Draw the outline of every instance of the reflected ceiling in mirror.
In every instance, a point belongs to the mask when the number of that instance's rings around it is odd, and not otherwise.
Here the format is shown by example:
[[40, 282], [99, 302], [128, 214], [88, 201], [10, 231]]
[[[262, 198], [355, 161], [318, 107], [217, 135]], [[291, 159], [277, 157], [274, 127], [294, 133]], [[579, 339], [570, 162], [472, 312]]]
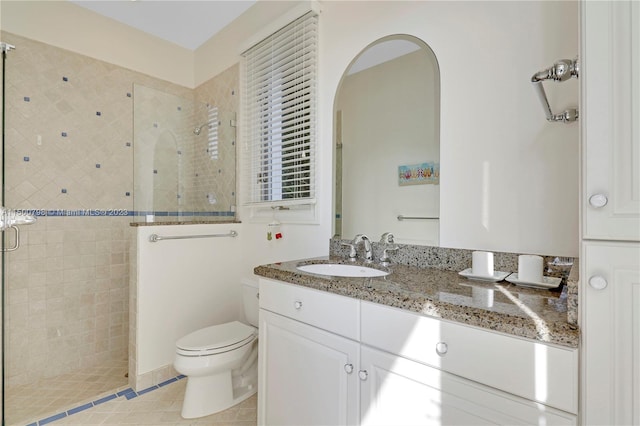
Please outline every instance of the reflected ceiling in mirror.
[[344, 73], [336, 95], [334, 107], [335, 191], [335, 238], [352, 239], [356, 234], [363, 233], [376, 241], [384, 232], [392, 232], [396, 242], [408, 244], [439, 245], [440, 115], [440, 78], [438, 64], [434, 53], [422, 40], [406, 35], [394, 35], [376, 41], [363, 50], [352, 62]]

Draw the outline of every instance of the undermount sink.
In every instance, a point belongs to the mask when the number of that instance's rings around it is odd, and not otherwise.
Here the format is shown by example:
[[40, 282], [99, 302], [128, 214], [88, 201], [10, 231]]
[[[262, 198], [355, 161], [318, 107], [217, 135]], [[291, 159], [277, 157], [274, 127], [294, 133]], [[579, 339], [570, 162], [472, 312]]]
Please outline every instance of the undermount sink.
[[324, 263], [320, 264], [311, 264], [299, 266], [296, 268], [302, 271], [322, 275], [345, 277], [379, 277], [388, 275], [390, 273], [381, 270], [359, 265], [335, 264], [329, 264]]

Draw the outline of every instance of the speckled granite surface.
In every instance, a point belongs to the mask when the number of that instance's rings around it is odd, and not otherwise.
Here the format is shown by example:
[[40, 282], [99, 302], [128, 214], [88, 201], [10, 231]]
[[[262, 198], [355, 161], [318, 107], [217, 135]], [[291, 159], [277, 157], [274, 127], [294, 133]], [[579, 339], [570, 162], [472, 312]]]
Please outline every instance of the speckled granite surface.
[[[427, 267], [458, 272], [471, 267], [473, 250], [426, 246], [394, 244], [387, 244], [372, 242], [374, 255], [374, 259], [379, 259], [384, 248], [395, 246], [399, 249], [389, 253], [392, 263], [423, 268]], [[578, 258], [563, 258], [574, 263], [573, 268], [570, 264], [555, 264], [555, 259], [563, 259], [556, 256], [543, 256], [545, 268], [544, 275], [551, 277], [563, 277], [562, 286], [566, 286], [551, 291], [564, 291], [568, 293], [567, 314], [568, 322], [573, 325], [577, 325], [578, 311]], [[496, 271], [517, 272], [519, 254], [503, 252], [494, 252], [494, 266]], [[330, 254], [346, 258], [350, 250], [341, 243], [348, 243], [352, 241], [346, 240], [330, 239]]]
[[[295, 268], [299, 265], [313, 263], [354, 263], [341, 256], [330, 256], [320, 258], [278, 263], [259, 266], [253, 270], [256, 275], [346, 296], [404, 309], [422, 314], [518, 336], [574, 348], [578, 346], [579, 332], [577, 327], [567, 322], [567, 299], [565, 293], [519, 287], [504, 281], [497, 283], [489, 283], [467, 280], [455, 271], [432, 267], [420, 268], [416, 266], [393, 264], [386, 268], [376, 264], [370, 266], [390, 271], [388, 276], [376, 278], [350, 278], [326, 276], [306, 273]], [[461, 268], [458, 258], [465, 253], [452, 254], [450, 258], [439, 258], [450, 268], [464, 269], [469, 267], [466, 263]], [[496, 270], [500, 270], [499, 265], [496, 260]]]
[[578, 308], [579, 270], [579, 259], [574, 259], [572, 268], [567, 281], [567, 307], [568, 315], [567, 319], [570, 324], [578, 326]]

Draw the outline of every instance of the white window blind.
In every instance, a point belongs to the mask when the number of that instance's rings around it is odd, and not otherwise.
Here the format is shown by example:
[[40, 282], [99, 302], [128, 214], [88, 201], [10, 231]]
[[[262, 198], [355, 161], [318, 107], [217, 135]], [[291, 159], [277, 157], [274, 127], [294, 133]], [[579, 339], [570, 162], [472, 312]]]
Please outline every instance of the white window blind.
[[311, 12], [294, 21], [245, 52], [244, 113], [246, 127], [245, 166], [247, 180], [248, 204], [273, 204], [280, 205], [312, 202], [315, 197], [316, 88], [317, 48], [317, 15]]

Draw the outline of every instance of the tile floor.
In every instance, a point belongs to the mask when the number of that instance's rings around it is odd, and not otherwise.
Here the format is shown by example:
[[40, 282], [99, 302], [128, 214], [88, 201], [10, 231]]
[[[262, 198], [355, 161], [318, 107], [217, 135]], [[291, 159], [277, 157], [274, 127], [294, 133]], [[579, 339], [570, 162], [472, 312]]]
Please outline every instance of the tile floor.
[[213, 415], [197, 419], [185, 420], [180, 415], [185, 388], [187, 380], [182, 379], [131, 399], [122, 396], [47, 424], [56, 425], [102, 425], [106, 426], [127, 425], [143, 425], [147, 426], [156, 425], [186, 425], [245, 426], [255, 426], [257, 421], [257, 399], [256, 395], [229, 409]]
[[128, 360], [114, 360], [103, 366], [90, 368], [42, 380], [32, 384], [8, 387], [5, 394], [5, 425], [23, 425], [63, 411], [71, 407], [79, 406], [83, 402], [90, 401], [103, 394], [128, 387], [128, 380], [125, 376], [128, 370]]

